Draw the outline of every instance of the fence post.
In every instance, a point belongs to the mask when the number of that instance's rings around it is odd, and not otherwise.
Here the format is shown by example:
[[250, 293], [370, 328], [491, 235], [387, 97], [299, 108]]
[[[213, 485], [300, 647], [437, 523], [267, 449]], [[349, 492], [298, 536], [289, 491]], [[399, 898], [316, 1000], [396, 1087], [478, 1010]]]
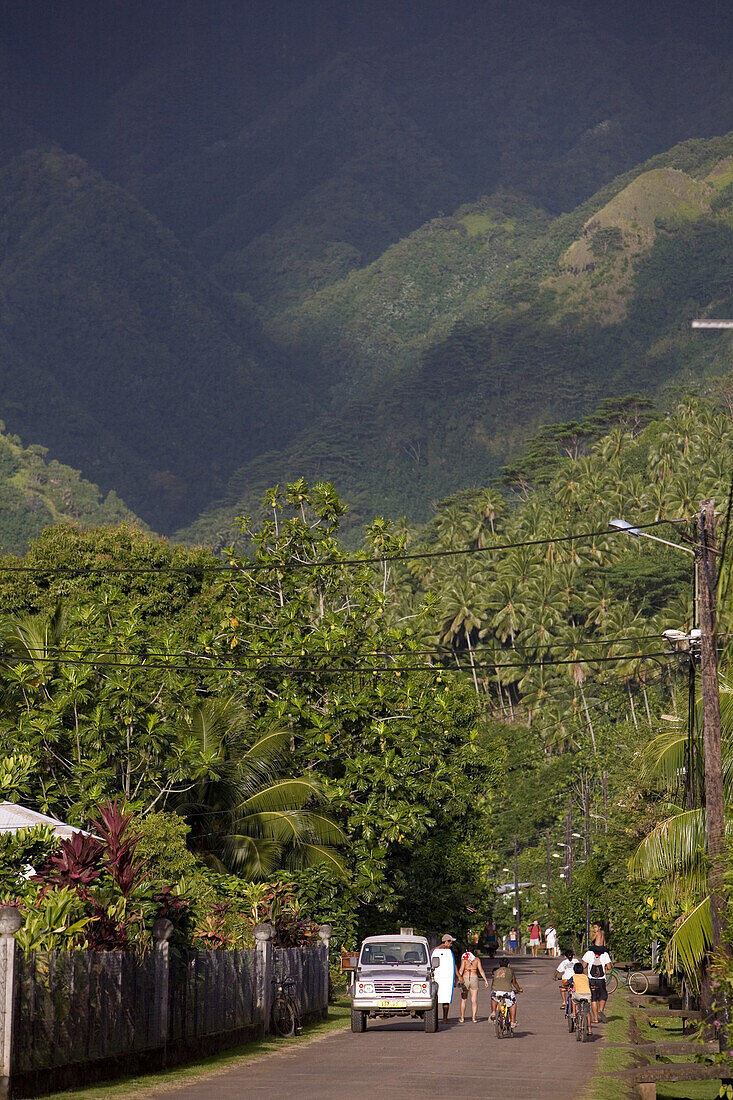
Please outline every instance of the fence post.
[[322, 924], [319, 929], [319, 936], [325, 949], [324, 954], [324, 969], [323, 982], [322, 1005], [322, 1014], [325, 1019], [328, 1014], [330, 980], [329, 963], [329, 943], [332, 932], [332, 926], [329, 924]]
[[159, 918], [154, 923], [152, 933], [155, 944], [155, 1014], [158, 1044], [162, 1051], [162, 1065], [166, 1066], [169, 1017], [169, 942], [174, 930], [174, 924], [167, 918]]
[[264, 1034], [269, 1034], [272, 1003], [273, 954], [273, 942], [275, 934], [275, 927], [267, 921], [256, 925], [254, 929], [254, 935], [256, 943], [256, 1000], [263, 1026]]
[[21, 926], [23, 922], [20, 912], [13, 906], [2, 906], [0, 912], [0, 1100], [7, 1100], [11, 1095], [11, 1087], [15, 992], [15, 957], [16, 945], [14, 936]]

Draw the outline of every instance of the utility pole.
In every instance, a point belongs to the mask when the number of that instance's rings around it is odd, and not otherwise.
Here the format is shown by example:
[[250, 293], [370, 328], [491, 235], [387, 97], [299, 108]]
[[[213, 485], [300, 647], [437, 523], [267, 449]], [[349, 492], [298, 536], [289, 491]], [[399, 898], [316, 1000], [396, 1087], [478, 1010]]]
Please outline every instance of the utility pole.
[[724, 940], [724, 894], [725, 823], [723, 792], [717, 642], [716, 603], [717, 568], [716, 564], [714, 504], [712, 500], [701, 501], [699, 519], [700, 547], [698, 557], [698, 588], [700, 604], [701, 656], [701, 672], [703, 707], [703, 728], [707, 846], [709, 861], [708, 877], [711, 903], [712, 948], [715, 952]]
[[608, 829], [608, 801], [607, 778], [607, 771], [604, 769], [602, 773], [602, 791], [603, 799], [604, 821], [604, 832], [607, 833]]
[[515, 925], [517, 936], [517, 952], [521, 952], [522, 939], [521, 916], [521, 905], [519, 893], [518, 864], [518, 838], [516, 833], [514, 836], [514, 893]]
[[585, 917], [585, 939], [586, 947], [588, 946], [590, 937], [590, 907], [588, 889], [588, 868], [590, 853], [590, 779], [589, 776], [585, 784], [584, 795], [584, 809], [585, 817], [584, 840], [586, 894]]
[[549, 826], [546, 830], [546, 846], [547, 866], [546, 870], [547, 878], [547, 900], [548, 916], [549, 916], [551, 904], [551, 854], [550, 831]]
[[568, 888], [572, 885], [572, 872], [573, 868], [572, 851], [572, 798], [568, 799], [568, 808], [566, 816], [565, 835], [565, 854], [566, 858], [565, 867], [565, 883]]

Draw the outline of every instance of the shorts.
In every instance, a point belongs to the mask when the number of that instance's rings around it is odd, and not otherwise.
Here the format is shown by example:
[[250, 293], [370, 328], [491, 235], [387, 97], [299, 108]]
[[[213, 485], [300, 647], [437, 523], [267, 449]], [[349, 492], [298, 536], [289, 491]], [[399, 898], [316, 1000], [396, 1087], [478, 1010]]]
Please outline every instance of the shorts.
[[606, 1001], [608, 998], [606, 982], [605, 978], [594, 978], [590, 977], [589, 981], [591, 989], [591, 999], [593, 1002]]
[[479, 986], [479, 978], [478, 973], [472, 973], [462, 979], [464, 988], [464, 995], [466, 990], [478, 990]]
[[530, 946], [539, 946], [541, 942], [539, 938], [530, 938], [529, 942]]
[[507, 1004], [512, 1005], [516, 1003], [516, 993], [513, 991], [508, 992], [496, 991], [492, 991], [491, 995], [492, 999], [497, 1001], [502, 1000], [506, 1002]]
[[590, 1003], [592, 995], [580, 994], [573, 991], [572, 994], [572, 998], [573, 1002], [577, 1003], [583, 1001]]
[[508, 942], [509, 942], [509, 947], [511, 950], [515, 950], [517, 945], [517, 941], [516, 939], [512, 939], [510, 938]]

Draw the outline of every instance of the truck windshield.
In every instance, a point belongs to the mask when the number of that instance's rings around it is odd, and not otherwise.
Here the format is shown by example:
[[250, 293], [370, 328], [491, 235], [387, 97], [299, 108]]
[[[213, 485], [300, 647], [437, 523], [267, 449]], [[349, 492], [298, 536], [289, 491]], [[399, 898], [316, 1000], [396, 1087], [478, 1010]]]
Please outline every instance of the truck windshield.
[[427, 961], [426, 951], [424, 945], [418, 941], [399, 941], [395, 942], [364, 943], [360, 961], [361, 966], [367, 966], [391, 964], [425, 965]]

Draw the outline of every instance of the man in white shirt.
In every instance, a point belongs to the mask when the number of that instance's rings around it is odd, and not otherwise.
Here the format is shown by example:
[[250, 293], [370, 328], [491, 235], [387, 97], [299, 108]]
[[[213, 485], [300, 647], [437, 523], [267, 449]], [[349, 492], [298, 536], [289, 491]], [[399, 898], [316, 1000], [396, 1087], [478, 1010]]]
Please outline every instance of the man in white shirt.
[[557, 932], [554, 926], [551, 922], [545, 930], [545, 939], [548, 957], [557, 957], [559, 953], [557, 938]]
[[557, 967], [554, 974], [554, 980], [559, 980], [561, 984], [561, 996], [563, 1009], [565, 1008], [569, 982], [573, 975], [575, 963], [580, 961], [571, 950], [567, 950]]
[[606, 974], [611, 970], [612, 960], [604, 945], [592, 945], [583, 956], [582, 961], [584, 969], [588, 974], [591, 990], [591, 1009], [593, 1022], [606, 1022], [605, 1011], [607, 999]]

